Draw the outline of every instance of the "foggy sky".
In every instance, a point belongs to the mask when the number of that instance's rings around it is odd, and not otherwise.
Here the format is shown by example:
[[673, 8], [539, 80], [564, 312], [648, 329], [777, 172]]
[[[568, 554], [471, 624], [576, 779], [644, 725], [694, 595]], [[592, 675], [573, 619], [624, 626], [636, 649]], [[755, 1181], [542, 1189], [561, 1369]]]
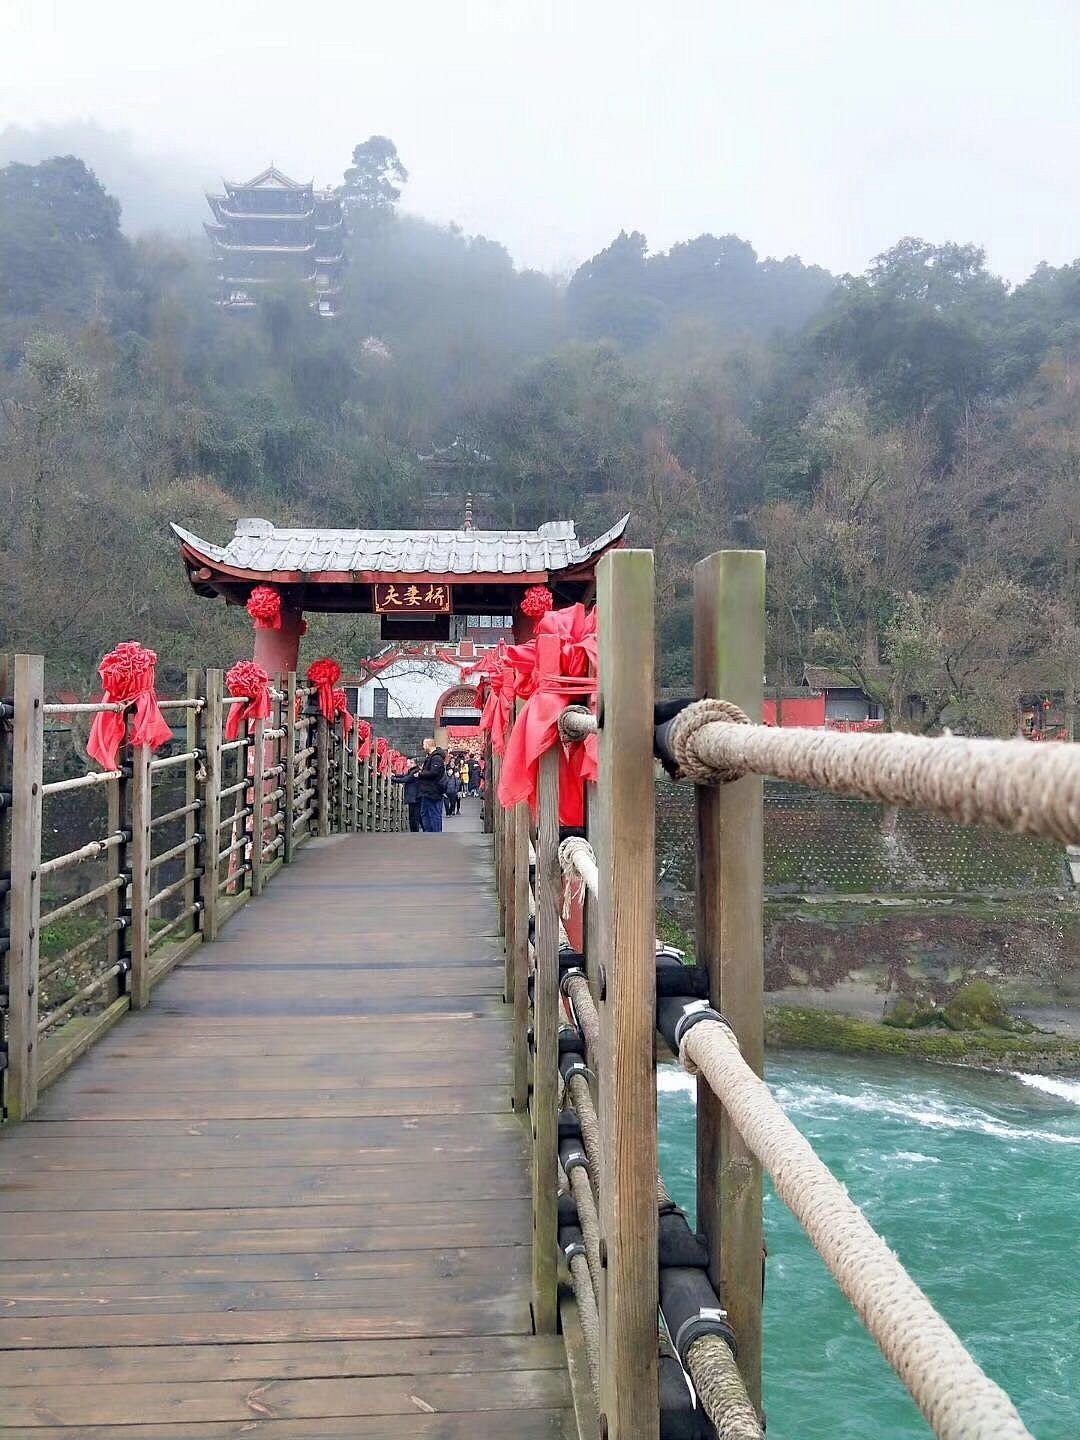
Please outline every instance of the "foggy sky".
[[141, 150], [177, 156], [177, 177], [245, 179], [272, 160], [297, 178], [337, 183], [354, 144], [374, 132], [392, 136], [412, 174], [404, 208], [504, 241], [518, 263], [566, 270], [605, 245], [622, 228], [644, 230], [654, 251], [705, 231], [739, 233], [763, 255], [796, 254], [838, 272], [862, 270], [872, 256], [906, 234], [983, 243], [993, 268], [1018, 281], [1042, 258], [1058, 264], [1080, 255], [1080, 0], [768, 0], [312, 0], [0, 0], [0, 127], [86, 119], [130, 132]]

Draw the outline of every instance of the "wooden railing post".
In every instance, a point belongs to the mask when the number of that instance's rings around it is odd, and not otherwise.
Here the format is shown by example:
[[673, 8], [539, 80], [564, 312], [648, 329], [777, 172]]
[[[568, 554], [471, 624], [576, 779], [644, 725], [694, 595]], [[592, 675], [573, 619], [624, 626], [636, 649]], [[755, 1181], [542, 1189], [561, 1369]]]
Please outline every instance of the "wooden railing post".
[[[718, 787], [697, 787], [698, 862], [697, 885], [697, 955], [709, 973], [711, 1002], [732, 1024], [744, 1059], [759, 1076], [763, 1069], [764, 1027], [762, 926], [763, 871], [761, 778], [748, 776]], [[738, 1339], [738, 1365], [753, 1403], [761, 1411], [762, 1169], [731, 1123], [708, 1085], [698, 1081], [698, 1225], [707, 1238], [711, 1257], [711, 1277]], [[728, 699], [741, 707], [754, 722], [761, 720], [764, 659], [765, 555], [759, 551], [723, 551], [702, 560], [694, 570], [694, 671], [697, 696]]]
[[609, 1440], [656, 1440], [659, 1434], [657, 1321], [658, 1294], [656, 1085], [654, 1059], [655, 1025], [655, 812], [653, 746], [654, 678], [654, 584], [652, 551], [623, 549], [604, 557], [597, 567], [597, 605], [599, 625], [599, 780], [589, 826], [599, 874], [597, 934], [602, 972], [599, 1009], [598, 1090], [602, 1151], [599, 1197], [600, 1228], [607, 1255], [601, 1299], [601, 1408]]
[[317, 834], [321, 837], [329, 836], [331, 829], [331, 801], [329, 778], [329, 745], [330, 731], [325, 717], [320, 710], [316, 722], [316, 772], [315, 776], [317, 817]]
[[223, 673], [221, 669], [207, 668], [204, 680], [206, 705], [203, 712], [204, 724], [203, 729], [206, 776], [203, 793], [204, 839], [200, 864], [203, 873], [201, 878], [202, 922], [204, 941], [212, 941], [218, 934], [219, 869], [221, 805], [220, 798], [222, 763], [221, 747], [223, 739]]
[[[540, 760], [537, 815], [535, 949], [533, 1020], [533, 1097], [532, 1101], [533, 1169], [532, 1311], [535, 1333], [554, 1333], [557, 1327], [557, 1270], [558, 1110], [561, 1081], [558, 1065], [558, 1033], [560, 1006], [558, 961], [561, 875], [558, 859], [559, 836], [559, 746], [554, 746]], [[557, 636], [537, 636], [537, 673], [558, 674], [560, 641]]]
[[150, 922], [149, 898], [151, 894], [150, 867], [152, 843], [151, 830], [152, 806], [152, 773], [149, 767], [154, 754], [148, 745], [130, 746], [132, 771], [131, 790], [131, 841], [129, 849], [131, 880], [130, 903], [131, 918], [130, 933], [130, 954], [131, 966], [128, 981], [131, 1008], [140, 1009], [149, 1004], [150, 994], [149, 956]]
[[527, 1113], [529, 1084], [529, 1055], [527, 1034], [529, 1010], [528, 985], [529, 964], [528, 943], [529, 850], [530, 812], [526, 803], [515, 807], [511, 814], [511, 840], [514, 858], [514, 920], [506, 936], [508, 956], [513, 972], [514, 1039], [513, 1084], [513, 1104], [515, 1112], [523, 1115]]
[[[515, 928], [515, 912], [516, 896], [515, 877], [516, 849], [514, 841], [514, 810], [507, 810], [500, 806], [498, 811], [497, 832], [499, 838], [496, 859], [496, 885], [504, 944], [504, 1002], [513, 1004], [515, 987], [515, 973], [513, 940]], [[512, 718], [510, 730], [515, 722]]]
[[370, 758], [358, 762], [360, 766], [359, 781], [359, 829], [366, 833], [370, 831]]
[[11, 765], [12, 814], [11, 818], [8, 983], [8, 1067], [6, 1095], [9, 1119], [25, 1120], [36, 1106], [38, 1077], [37, 1025], [38, 1019], [40, 879], [44, 742], [44, 663], [41, 656], [16, 655], [14, 665], [14, 708]]
[[[199, 760], [192, 760], [185, 765], [185, 805], [190, 807], [184, 818], [184, 837], [189, 847], [184, 853], [186, 869], [194, 870], [197, 866], [195, 847], [195, 835], [200, 833], [205, 817], [199, 804], [198, 783]], [[194, 702], [185, 711], [185, 750], [189, 752], [200, 749], [200, 712]], [[198, 914], [193, 909], [197, 895], [197, 882], [193, 877], [183, 888], [183, 908], [191, 913], [191, 933], [199, 930]], [[202, 675], [199, 669], [189, 667], [186, 678], [186, 698], [192, 702], [199, 701]]]
[[296, 673], [290, 670], [285, 679], [285, 697], [282, 723], [285, 729], [284, 744], [284, 765], [283, 784], [284, 790], [283, 807], [285, 816], [283, 854], [284, 863], [291, 863], [294, 851], [294, 835], [293, 822], [295, 814], [297, 732], [296, 713]]
[[252, 813], [250, 818], [251, 848], [251, 869], [250, 880], [252, 897], [260, 895], [264, 887], [264, 870], [263, 849], [265, 842], [265, 810], [264, 797], [266, 788], [262, 773], [266, 765], [265, 719], [258, 718], [252, 728], [252, 744], [248, 753], [252, 756], [252, 801]]

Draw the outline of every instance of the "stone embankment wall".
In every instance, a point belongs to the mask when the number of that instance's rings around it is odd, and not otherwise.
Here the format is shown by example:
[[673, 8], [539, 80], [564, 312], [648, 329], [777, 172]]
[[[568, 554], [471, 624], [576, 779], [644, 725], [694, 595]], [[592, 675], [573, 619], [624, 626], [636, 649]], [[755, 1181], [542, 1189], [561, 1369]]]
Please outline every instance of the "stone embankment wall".
[[[901, 994], [942, 1001], [971, 978], [988, 977], [1012, 1003], [1065, 1003], [1080, 999], [1080, 904], [1063, 847], [1052, 842], [958, 825], [937, 817], [819, 793], [783, 782], [765, 783], [766, 988], [791, 1002], [798, 990], [829, 992], [830, 1002], [856, 1013], [879, 1013], [886, 997]], [[660, 906], [683, 926], [691, 928], [695, 835], [692, 787], [661, 781], [657, 785], [657, 860]]]

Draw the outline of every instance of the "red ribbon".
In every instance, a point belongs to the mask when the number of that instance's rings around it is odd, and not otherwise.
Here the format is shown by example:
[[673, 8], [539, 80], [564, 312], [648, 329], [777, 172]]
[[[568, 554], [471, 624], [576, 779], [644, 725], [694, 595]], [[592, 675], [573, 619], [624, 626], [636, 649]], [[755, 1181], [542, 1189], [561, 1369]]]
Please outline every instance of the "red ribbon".
[[507, 808], [527, 800], [535, 815], [540, 757], [558, 743], [561, 748], [560, 781], [560, 823], [577, 827], [584, 823], [584, 783], [598, 778], [598, 748], [596, 735], [568, 746], [559, 741], [558, 718], [568, 704], [595, 696], [597, 652], [596, 612], [578, 604], [545, 614], [538, 622], [533, 641], [508, 649], [507, 660], [517, 676], [517, 693], [527, 696], [505, 746], [498, 793], [499, 801]]
[[334, 688], [332, 692], [335, 716], [340, 715], [342, 719], [343, 730], [347, 737], [351, 731], [354, 723], [353, 716], [349, 710], [346, 693], [343, 688]]
[[357, 758], [361, 761], [369, 760], [372, 750], [372, 728], [370, 722], [359, 718], [357, 722]]
[[254, 661], [240, 661], [228, 671], [225, 677], [230, 696], [247, 698], [247, 704], [230, 706], [225, 728], [225, 739], [232, 742], [238, 738], [245, 723], [269, 718], [272, 710], [269, 677], [265, 669]]
[[321, 712], [329, 724], [333, 724], [337, 711], [334, 691], [342, 673], [340, 663], [329, 657], [325, 657], [312, 662], [307, 673], [308, 681], [316, 687]]
[[[135, 641], [123, 642], [105, 656], [98, 667], [104, 689], [102, 702], [134, 705], [134, 720], [130, 741], [134, 746], [147, 745], [155, 751], [172, 738], [172, 732], [161, 713], [155, 691], [156, 653]], [[110, 711], [97, 714], [93, 722], [87, 747], [88, 754], [108, 770], [116, 769], [118, 749], [124, 741], [127, 729], [126, 713]]]
[[383, 776], [391, 773], [390, 764], [391, 748], [389, 740], [381, 736], [376, 739], [376, 753], [378, 758], [377, 769], [378, 775]]

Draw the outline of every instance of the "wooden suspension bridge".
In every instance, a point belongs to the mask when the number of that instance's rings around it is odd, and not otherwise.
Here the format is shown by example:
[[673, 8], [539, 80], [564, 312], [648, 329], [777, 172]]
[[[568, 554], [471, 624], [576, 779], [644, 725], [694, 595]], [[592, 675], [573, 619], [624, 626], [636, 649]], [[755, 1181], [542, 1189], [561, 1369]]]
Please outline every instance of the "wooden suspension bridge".
[[[572, 1437], [594, 1440], [761, 1436], [762, 1174], [769, 1173], [938, 1435], [953, 1440], [1011, 1440], [1029, 1434], [1009, 1400], [977, 1366], [756, 1079], [762, 1070], [761, 847], [760, 716], [764, 556], [726, 551], [696, 569], [695, 700], [659, 715], [654, 704], [652, 555], [621, 550], [598, 565], [599, 683], [594, 707], [568, 706], [557, 743], [541, 756], [535, 820], [526, 805], [467, 811], [443, 836], [402, 834], [401, 791], [290, 674], [277, 679], [271, 714], [227, 741], [222, 672], [192, 671], [186, 694], [161, 703], [184, 733], [167, 751], [130, 746], [114, 771], [51, 778], [49, 719], [102, 708], [47, 701], [42, 659], [20, 655], [0, 677], [3, 805], [5, 1124], [0, 1144], [0, 1430], [50, 1440], [217, 1440], [221, 1437]], [[1059, 836], [1080, 830], [1080, 764], [1069, 749], [948, 740], [907, 764], [902, 736], [837, 736], [855, 778], [820, 782]], [[687, 965], [654, 942], [653, 755], [698, 784], [698, 964]], [[659, 1050], [699, 1073], [697, 1228], [692, 1229], [658, 1180], [654, 1064]], [[586, 744], [598, 750], [584, 830], [560, 829], [560, 756]], [[52, 796], [98, 796], [103, 819], [76, 849], [51, 855]], [[1030, 797], [1021, 814], [975, 782], [989, 765]], [[538, 639], [538, 690], [559, 691], [559, 653]], [[767, 763], [814, 776], [793, 748]], [[63, 950], [41, 941], [80, 919]]]

